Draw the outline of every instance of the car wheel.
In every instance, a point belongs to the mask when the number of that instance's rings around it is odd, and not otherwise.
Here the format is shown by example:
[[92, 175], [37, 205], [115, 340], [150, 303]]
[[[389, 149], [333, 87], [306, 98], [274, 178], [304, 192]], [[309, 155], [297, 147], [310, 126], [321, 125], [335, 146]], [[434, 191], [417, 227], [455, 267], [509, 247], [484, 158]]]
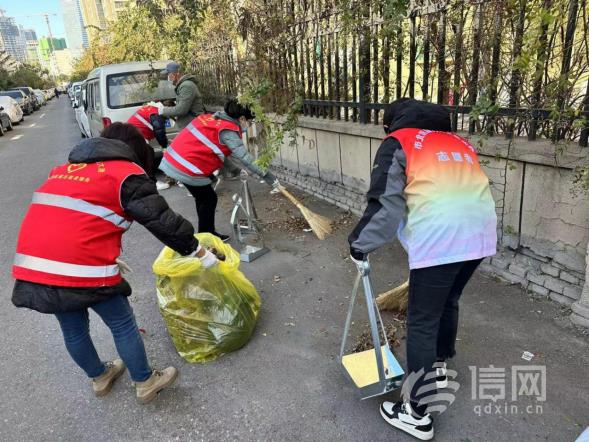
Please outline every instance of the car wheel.
[[7, 131], [12, 131], [13, 129], [12, 121], [10, 119], [8, 122]]
[[3, 126], [0, 121], [0, 136], [3, 136], [5, 131]]
[[86, 136], [85, 133], [81, 132], [80, 131], [81, 135], [81, 136], [83, 139], [87, 137]]
[[24, 121], [24, 113], [23, 113], [19, 122], [19, 124]]

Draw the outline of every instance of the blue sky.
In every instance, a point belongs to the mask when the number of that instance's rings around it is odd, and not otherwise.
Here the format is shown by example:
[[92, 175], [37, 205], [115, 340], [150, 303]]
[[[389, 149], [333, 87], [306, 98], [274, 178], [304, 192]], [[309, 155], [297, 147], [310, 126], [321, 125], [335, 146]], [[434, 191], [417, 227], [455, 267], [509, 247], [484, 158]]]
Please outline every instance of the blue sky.
[[26, 17], [26, 15], [45, 13], [54, 13], [58, 16], [49, 16], [53, 36], [57, 38], [66, 38], [60, 4], [60, 0], [0, 0], [0, 9], [6, 10], [6, 15], [14, 17], [17, 23], [23, 25], [24, 28], [31, 28], [35, 29], [38, 38], [48, 35], [47, 26], [44, 17], [39, 16], [31, 17]]

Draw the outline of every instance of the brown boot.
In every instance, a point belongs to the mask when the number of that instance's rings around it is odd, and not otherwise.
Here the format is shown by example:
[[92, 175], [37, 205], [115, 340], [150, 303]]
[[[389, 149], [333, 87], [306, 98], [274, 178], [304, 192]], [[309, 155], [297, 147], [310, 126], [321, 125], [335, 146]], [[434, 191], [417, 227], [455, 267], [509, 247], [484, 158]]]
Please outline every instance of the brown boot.
[[109, 393], [113, 385], [117, 378], [121, 376], [124, 372], [126, 367], [121, 359], [117, 359], [113, 361], [109, 361], [105, 363], [106, 370], [101, 376], [97, 377], [92, 380], [92, 386], [94, 393], [97, 397], [103, 396]]
[[178, 370], [173, 367], [168, 367], [163, 370], [154, 370], [151, 376], [146, 381], [140, 382], [135, 382], [137, 398], [141, 404], [146, 404], [152, 401], [157, 396], [158, 392], [170, 386], [175, 381], [178, 376]]

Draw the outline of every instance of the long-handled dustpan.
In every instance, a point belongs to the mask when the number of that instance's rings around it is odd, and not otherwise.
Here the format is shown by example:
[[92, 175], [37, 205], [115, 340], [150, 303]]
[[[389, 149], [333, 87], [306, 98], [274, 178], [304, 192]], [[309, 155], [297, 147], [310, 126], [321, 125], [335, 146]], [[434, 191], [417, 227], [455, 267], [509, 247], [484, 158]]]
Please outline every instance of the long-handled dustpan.
[[[404, 372], [391, 351], [381, 316], [375, 301], [369, 276], [370, 272], [369, 262], [364, 262], [363, 268], [359, 270], [353, 289], [345, 325], [340, 352], [340, 360], [346, 374], [355, 385], [359, 391], [361, 398], [365, 399], [387, 393], [400, 387], [402, 383]], [[351, 321], [360, 282], [362, 280], [373, 344], [373, 349], [356, 353], [344, 354]], [[384, 337], [384, 345], [381, 345], [379, 333], [379, 323]]]

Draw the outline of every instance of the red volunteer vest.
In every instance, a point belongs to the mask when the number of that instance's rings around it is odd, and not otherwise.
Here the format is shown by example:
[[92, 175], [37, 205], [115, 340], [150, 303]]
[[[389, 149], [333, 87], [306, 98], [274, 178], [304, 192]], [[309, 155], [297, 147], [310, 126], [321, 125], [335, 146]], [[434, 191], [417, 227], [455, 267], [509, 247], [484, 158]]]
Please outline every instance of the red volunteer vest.
[[152, 140], [155, 136], [151, 123], [150, 116], [154, 114], [158, 115], [158, 108], [154, 106], [146, 105], [138, 109], [126, 122], [138, 128], [142, 135], [146, 140]]
[[226, 157], [232, 154], [230, 149], [220, 141], [220, 131], [225, 130], [232, 130], [241, 135], [240, 125], [215, 117], [211, 114], [201, 114], [196, 118], [176, 136], [164, 154], [164, 158], [176, 169], [192, 177], [210, 176], [215, 171], [221, 168]]
[[396, 130], [389, 135], [399, 141], [406, 156], [406, 172], [407, 182], [404, 191], [407, 207], [407, 214], [398, 231], [399, 239], [408, 252], [410, 269], [421, 268], [455, 262], [471, 260], [493, 255], [496, 250], [496, 220], [495, 205], [490, 191], [488, 178], [480, 166], [475, 149], [464, 138], [452, 133], [413, 128]]
[[89, 287], [112, 286], [120, 283], [122, 279], [115, 261], [120, 254], [122, 234], [130, 227], [132, 219], [125, 214], [120, 201], [121, 185], [127, 177], [146, 173], [136, 163], [120, 160], [114, 160], [96, 163], [66, 164], [52, 169], [47, 181], [34, 193], [32, 202], [21, 226], [13, 269], [13, 278], [41, 284], [70, 287]]

